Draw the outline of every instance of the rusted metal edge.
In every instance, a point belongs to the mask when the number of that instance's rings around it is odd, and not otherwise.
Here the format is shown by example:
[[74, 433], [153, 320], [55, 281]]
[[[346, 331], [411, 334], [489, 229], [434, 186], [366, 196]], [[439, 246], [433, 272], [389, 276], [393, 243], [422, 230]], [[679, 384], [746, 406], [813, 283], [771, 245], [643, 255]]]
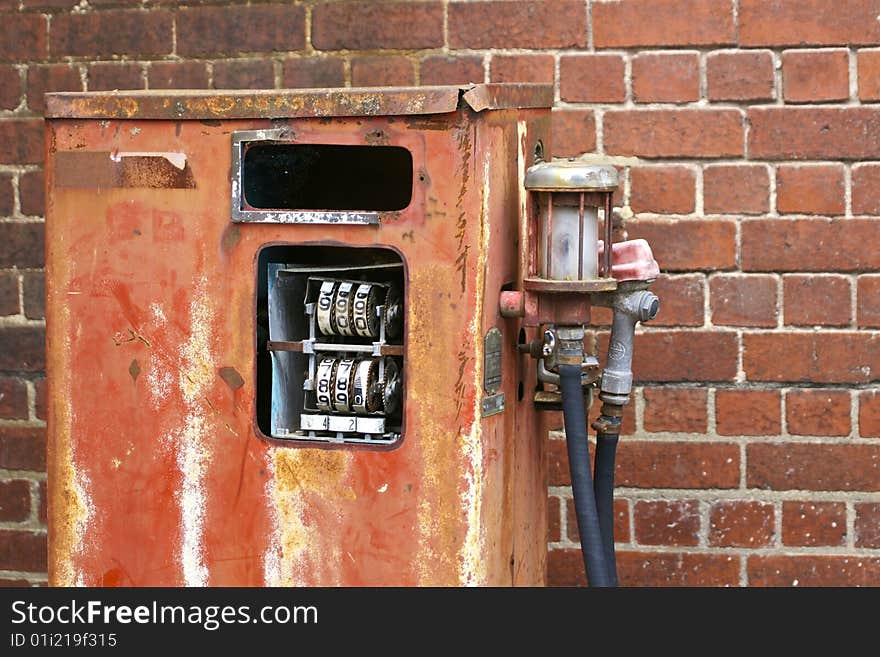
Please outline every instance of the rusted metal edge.
[[199, 120], [410, 115], [439, 114], [456, 111], [462, 98], [475, 112], [490, 109], [549, 107], [553, 104], [552, 86], [542, 84], [480, 84], [476, 85], [375, 88], [268, 90], [239, 90], [220, 92], [213, 90], [152, 90], [97, 92], [58, 92], [46, 94], [46, 118], [65, 118]]

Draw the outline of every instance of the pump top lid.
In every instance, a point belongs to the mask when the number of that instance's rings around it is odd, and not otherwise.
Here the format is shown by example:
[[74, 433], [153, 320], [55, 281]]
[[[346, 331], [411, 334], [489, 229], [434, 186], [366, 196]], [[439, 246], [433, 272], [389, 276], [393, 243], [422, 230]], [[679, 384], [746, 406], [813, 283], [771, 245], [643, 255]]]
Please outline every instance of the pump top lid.
[[526, 189], [538, 191], [597, 192], [612, 192], [618, 187], [619, 181], [617, 169], [609, 165], [593, 165], [574, 159], [538, 163], [526, 171], [524, 183]]

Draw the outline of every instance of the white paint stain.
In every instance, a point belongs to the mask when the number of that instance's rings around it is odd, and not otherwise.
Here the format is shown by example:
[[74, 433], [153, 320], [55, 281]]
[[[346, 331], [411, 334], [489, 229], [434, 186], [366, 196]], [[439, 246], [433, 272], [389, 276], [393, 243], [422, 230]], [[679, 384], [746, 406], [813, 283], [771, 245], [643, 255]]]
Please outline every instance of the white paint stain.
[[[487, 578], [487, 563], [484, 557], [486, 541], [485, 526], [482, 520], [482, 508], [484, 481], [484, 470], [482, 436], [482, 421], [479, 410], [475, 408], [475, 416], [469, 432], [461, 437], [461, 450], [469, 466], [465, 476], [465, 485], [462, 495], [461, 504], [467, 515], [467, 529], [464, 543], [461, 550], [462, 567], [460, 581], [463, 586], [477, 586], [485, 583]], [[479, 391], [482, 387], [482, 342], [479, 338], [482, 325], [482, 292], [484, 285], [484, 275], [490, 237], [488, 204], [490, 175], [489, 160], [484, 161], [481, 200], [481, 244], [476, 266], [477, 278], [475, 288], [477, 292], [474, 315], [469, 331], [475, 340], [474, 390]]]
[[204, 398], [213, 377], [214, 364], [211, 352], [211, 340], [210, 329], [214, 314], [206, 302], [207, 280], [203, 278], [194, 287], [193, 300], [190, 306], [190, 338], [181, 346], [178, 383], [187, 411], [182, 430], [173, 436], [177, 451], [177, 463], [182, 479], [179, 500], [181, 516], [181, 532], [180, 558], [185, 586], [201, 587], [208, 585], [208, 571], [204, 561], [204, 513], [206, 502], [204, 479], [210, 456], [205, 447], [208, 425], [204, 407]]
[[376, 492], [383, 493], [387, 492], [388, 488], [388, 484], [386, 483], [376, 490], [378, 491]]

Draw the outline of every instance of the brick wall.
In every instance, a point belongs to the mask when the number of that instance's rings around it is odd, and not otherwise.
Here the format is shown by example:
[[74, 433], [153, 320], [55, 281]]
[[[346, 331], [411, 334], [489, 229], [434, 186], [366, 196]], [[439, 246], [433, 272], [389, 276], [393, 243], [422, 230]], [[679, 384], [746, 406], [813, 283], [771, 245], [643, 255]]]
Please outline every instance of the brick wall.
[[[45, 439], [41, 93], [50, 90], [79, 90], [432, 84], [477, 81], [542, 81], [556, 84], [555, 155], [605, 155], [623, 169], [619, 211], [630, 236], [650, 239], [665, 275], [654, 286], [663, 299], [661, 316], [637, 338], [637, 387], [619, 451], [617, 531], [621, 582], [645, 585], [880, 585], [880, 272], [880, 105], [880, 0], [609, 0], [244, 3], [224, 1], [0, 0], [0, 409], [0, 580], [5, 584], [45, 582]], [[562, 437], [554, 432], [551, 442], [549, 582], [554, 585], [583, 582]], [[595, 340], [603, 350], [608, 335], [599, 328]]]

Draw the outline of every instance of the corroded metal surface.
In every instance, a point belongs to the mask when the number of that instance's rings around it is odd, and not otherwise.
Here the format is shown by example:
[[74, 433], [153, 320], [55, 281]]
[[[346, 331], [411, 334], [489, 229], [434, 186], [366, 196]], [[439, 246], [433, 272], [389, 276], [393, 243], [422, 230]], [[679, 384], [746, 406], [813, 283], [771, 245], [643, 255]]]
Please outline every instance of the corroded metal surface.
[[512, 108], [550, 108], [553, 103], [552, 85], [540, 84], [479, 84], [481, 85], [378, 88], [214, 91], [190, 91], [57, 92], [46, 95], [46, 118], [158, 119], [180, 120], [184, 119], [217, 120], [256, 118], [291, 118], [423, 115], [450, 113], [458, 109], [461, 97], [475, 111]]
[[[517, 223], [525, 153], [551, 137], [547, 110], [504, 110], [476, 114], [466, 108], [439, 118], [409, 121], [383, 117], [295, 122], [298, 139], [320, 143], [366, 143], [377, 130], [412, 148], [421, 191], [410, 206], [377, 225], [232, 224], [229, 215], [231, 131], [270, 128], [269, 120], [204, 122], [200, 121], [49, 120], [47, 246], [49, 411], [50, 579], [55, 585], [380, 585], [541, 584], [545, 575], [546, 463], [543, 428], [527, 394], [519, 401], [517, 387], [533, 388], [534, 367], [515, 349], [520, 321], [499, 316], [498, 291], [518, 277]], [[404, 441], [394, 450], [304, 447], [265, 438], [255, 426], [256, 254], [267, 244], [332, 242], [389, 246], [401, 251], [408, 265], [405, 343], [407, 394]], [[190, 186], [63, 185], [66, 153], [84, 150], [94, 153], [183, 153], [194, 184]], [[505, 411], [482, 419], [483, 337], [491, 327], [502, 331], [502, 389], [507, 399]]]

